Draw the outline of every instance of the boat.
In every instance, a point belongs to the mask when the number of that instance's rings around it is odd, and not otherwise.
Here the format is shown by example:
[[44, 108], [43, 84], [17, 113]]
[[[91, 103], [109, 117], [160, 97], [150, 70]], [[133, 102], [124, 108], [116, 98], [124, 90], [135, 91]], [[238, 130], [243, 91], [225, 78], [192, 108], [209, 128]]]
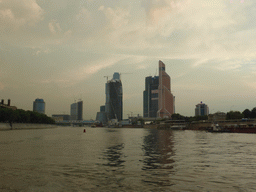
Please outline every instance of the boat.
[[233, 124], [222, 126], [217, 125], [219, 124], [213, 124], [209, 131], [210, 132], [220, 132], [237, 133], [256, 133], [256, 124]]
[[235, 133], [256, 133], [256, 124], [237, 124], [233, 125], [228, 125], [224, 127], [224, 128], [230, 132]]
[[120, 126], [117, 118], [115, 119], [113, 119], [109, 120], [107, 124], [108, 128], [117, 128], [121, 127], [121, 124]]
[[211, 132], [224, 132], [224, 128], [222, 127], [217, 123], [213, 123], [208, 131]]
[[103, 127], [103, 125], [101, 121], [100, 123], [96, 122], [98, 123], [94, 123], [90, 126], [93, 128], [98, 127]]

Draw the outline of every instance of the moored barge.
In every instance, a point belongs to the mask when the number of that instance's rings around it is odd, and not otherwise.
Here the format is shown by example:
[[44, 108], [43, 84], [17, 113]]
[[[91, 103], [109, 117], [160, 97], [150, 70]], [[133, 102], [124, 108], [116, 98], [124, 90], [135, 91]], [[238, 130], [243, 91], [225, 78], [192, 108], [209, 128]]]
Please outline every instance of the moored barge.
[[211, 126], [213, 127], [208, 131], [211, 132], [220, 132], [237, 133], [256, 133], [256, 124], [233, 124], [229, 125], [226, 125], [221, 127], [219, 126], [218, 126], [217, 130], [215, 125]]

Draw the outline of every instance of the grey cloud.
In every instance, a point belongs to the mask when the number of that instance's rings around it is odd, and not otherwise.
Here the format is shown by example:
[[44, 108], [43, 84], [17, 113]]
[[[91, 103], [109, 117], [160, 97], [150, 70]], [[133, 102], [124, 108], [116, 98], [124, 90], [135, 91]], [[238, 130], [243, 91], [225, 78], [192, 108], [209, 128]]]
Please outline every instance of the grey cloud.
[[2, 0], [0, 3], [0, 16], [1, 14], [0, 21], [1, 25], [0, 27], [3, 29], [9, 28], [12, 30], [14, 30], [20, 27], [20, 26], [28, 24], [31, 25], [43, 19], [43, 16], [44, 12], [41, 7], [37, 4], [35, 0], [26, 0], [22, 1], [10, 0]]

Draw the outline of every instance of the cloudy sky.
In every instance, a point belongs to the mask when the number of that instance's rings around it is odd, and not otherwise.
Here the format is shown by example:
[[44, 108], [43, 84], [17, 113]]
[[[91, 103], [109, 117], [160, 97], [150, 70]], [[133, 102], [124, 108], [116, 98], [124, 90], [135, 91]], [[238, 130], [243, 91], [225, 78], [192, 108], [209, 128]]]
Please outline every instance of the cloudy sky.
[[143, 106], [143, 91], [145, 87], [145, 77], [157, 75], [158, 61], [162, 60], [166, 65], [166, 71], [171, 77], [171, 89], [176, 98], [176, 112], [185, 115], [194, 115], [195, 105], [201, 101], [208, 105], [211, 113], [218, 111], [223, 111], [251, 109], [256, 106], [256, 0], [106, 0], [0, 0], [0, 91], [1, 99], [11, 99], [13, 105], [26, 110], [32, 110], [33, 102], [36, 98], [43, 98], [46, 103], [46, 115], [65, 113], [70, 114], [70, 104], [79, 99], [84, 100], [84, 119], [95, 118], [100, 106], [105, 104], [105, 76], [112, 76], [114, 72], [120, 72], [123, 84], [124, 102], [124, 119], [129, 114], [142, 114]]

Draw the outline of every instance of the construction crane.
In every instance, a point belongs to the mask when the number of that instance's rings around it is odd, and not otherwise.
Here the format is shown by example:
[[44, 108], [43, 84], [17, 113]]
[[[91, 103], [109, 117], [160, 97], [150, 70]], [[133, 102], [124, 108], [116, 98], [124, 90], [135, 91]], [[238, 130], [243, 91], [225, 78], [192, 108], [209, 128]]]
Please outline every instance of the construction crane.
[[108, 77], [112, 77], [110, 76], [104, 76], [104, 78], [106, 78], [108, 82]]

